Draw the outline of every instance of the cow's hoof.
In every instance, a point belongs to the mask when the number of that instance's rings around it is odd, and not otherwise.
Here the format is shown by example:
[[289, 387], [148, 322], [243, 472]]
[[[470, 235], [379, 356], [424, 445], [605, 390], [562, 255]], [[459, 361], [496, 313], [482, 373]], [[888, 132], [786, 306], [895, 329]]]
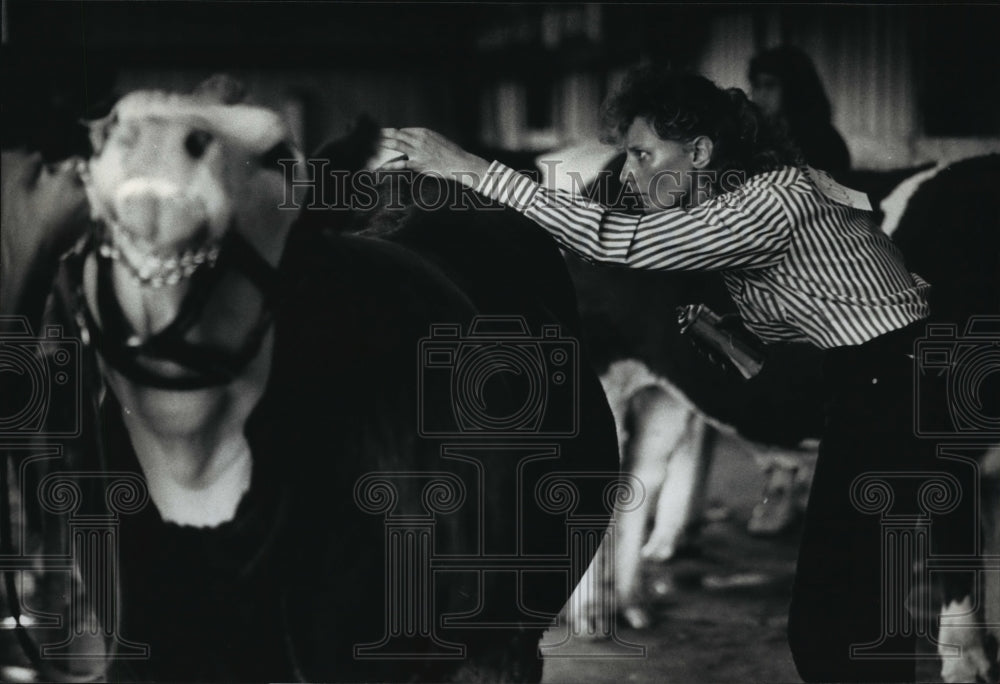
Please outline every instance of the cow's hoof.
[[699, 530], [698, 526], [691, 525], [685, 532], [668, 537], [665, 535], [660, 538], [650, 538], [640, 551], [641, 558], [648, 560], [662, 562], [678, 559], [702, 557], [703, 550], [699, 542]]
[[621, 610], [622, 619], [633, 629], [640, 630], [648, 629], [652, 624], [652, 619], [649, 613], [644, 608], [637, 606], [629, 606]]
[[664, 562], [670, 559], [675, 555], [676, 549], [676, 545], [673, 540], [655, 542], [651, 539], [647, 544], [642, 547], [640, 554], [643, 559], [651, 560], [659, 562]]
[[658, 596], [666, 596], [675, 593], [677, 590], [676, 584], [672, 578], [668, 576], [664, 576], [652, 581], [651, 588], [654, 594]]

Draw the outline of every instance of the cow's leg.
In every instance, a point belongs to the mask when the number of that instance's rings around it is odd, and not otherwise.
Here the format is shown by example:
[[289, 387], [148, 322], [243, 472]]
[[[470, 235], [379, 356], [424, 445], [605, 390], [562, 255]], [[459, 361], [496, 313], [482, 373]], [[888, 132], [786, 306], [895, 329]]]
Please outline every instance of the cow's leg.
[[650, 621], [648, 614], [641, 606], [640, 585], [641, 552], [647, 522], [654, 509], [654, 502], [668, 474], [668, 457], [676, 452], [679, 443], [683, 441], [691, 425], [692, 413], [685, 404], [659, 387], [646, 387], [635, 394], [631, 405], [632, 427], [625, 466], [626, 470], [638, 479], [646, 493], [641, 505], [618, 515], [615, 561], [617, 598], [622, 615], [635, 628], [646, 627]]
[[[598, 637], [611, 633], [613, 625], [606, 621], [614, 619], [614, 611], [609, 607], [615, 605], [613, 563], [609, 561], [611, 548], [606, 538], [569, 598], [565, 609], [568, 623], [573, 634], [588, 637]], [[631, 367], [628, 362], [619, 362], [611, 366], [601, 379], [615, 422], [619, 446], [620, 461], [624, 463], [629, 436], [628, 414], [631, 398], [628, 394], [628, 371]], [[620, 510], [615, 517], [615, 527], [620, 516]]]
[[[985, 556], [995, 558], [1000, 557], [1000, 445], [994, 445], [988, 452], [982, 461], [981, 504], [981, 516], [983, 531], [983, 552]], [[995, 647], [994, 680], [1000, 677], [1000, 573], [992, 572], [985, 575], [985, 621], [990, 627]]]
[[[983, 554], [988, 557], [996, 558], [1000, 557], [1000, 443], [990, 448], [982, 462], [982, 472], [981, 498], [983, 529]], [[987, 574], [985, 579], [986, 589], [983, 593], [986, 598], [986, 623], [990, 625], [993, 637], [996, 642], [996, 672], [1000, 673], [1000, 576], [995, 572]]]
[[679, 443], [669, 458], [665, 479], [657, 500], [654, 528], [642, 550], [642, 557], [662, 561], [671, 558], [695, 525], [703, 508], [716, 432], [701, 419], [692, 415], [686, 439]]
[[[997, 626], [1000, 620], [1000, 576], [995, 572], [985, 572], [979, 585], [945, 573], [942, 578], [943, 603], [938, 638], [939, 652], [942, 657], [941, 678], [946, 682], [996, 682], [1000, 673], [1000, 649], [988, 641], [1000, 639]], [[985, 557], [1000, 557], [1000, 446], [994, 446], [981, 460], [979, 474], [982, 553]], [[956, 656], [948, 653], [949, 647], [958, 646], [962, 651]], [[983, 626], [992, 626], [992, 636]], [[975, 594], [981, 597], [979, 602], [972, 600]]]
[[804, 451], [795, 451], [779, 447], [755, 448], [754, 459], [767, 478], [762, 499], [754, 508], [747, 527], [749, 534], [762, 536], [779, 534], [789, 529], [806, 507], [814, 462]]

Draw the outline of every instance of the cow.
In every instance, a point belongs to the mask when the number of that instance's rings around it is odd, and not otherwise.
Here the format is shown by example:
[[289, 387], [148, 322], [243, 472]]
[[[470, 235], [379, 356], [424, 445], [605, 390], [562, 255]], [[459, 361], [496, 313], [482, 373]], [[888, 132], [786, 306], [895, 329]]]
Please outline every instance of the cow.
[[1000, 209], [995, 189], [1000, 181], [1000, 154], [992, 153], [941, 163], [904, 181], [881, 203], [887, 214], [883, 226], [903, 252], [911, 269], [925, 276], [932, 285], [930, 303], [937, 330], [953, 330], [953, 335], [927, 340], [922, 348], [955, 347], [971, 341], [972, 357], [940, 368], [917, 355], [919, 379], [949, 380], [971, 369], [978, 371], [980, 384], [968, 395], [956, 395], [953, 402], [979, 418], [973, 426], [947, 425], [927, 437], [944, 445], [966, 444], [973, 461], [975, 475], [963, 479], [962, 499], [968, 503], [965, 516], [940, 531], [933, 550], [938, 554], [980, 559], [979, 563], [967, 561], [966, 572], [940, 571], [934, 596], [939, 602], [937, 645], [942, 660], [941, 675], [945, 682], [996, 681], [1000, 675], [1000, 573], [995, 565], [1000, 553], [1000, 436], [996, 427], [1000, 409], [996, 391], [1000, 371], [994, 350], [1000, 339]]
[[[250, 101], [232, 80], [215, 78], [191, 94], [136, 90], [119, 100], [109, 115], [91, 125], [94, 153], [82, 169], [93, 225], [61, 260], [45, 320], [60, 323], [81, 346], [82, 436], [68, 441], [62, 459], [20, 479], [29, 499], [38, 494], [28, 518], [51, 531], [62, 491], [73, 491], [72, 512], [115, 518], [111, 565], [86, 563], [87, 544], [69, 550], [80, 563], [72, 601], [77, 621], [99, 624], [98, 637], [74, 641], [77, 660], [98, 664], [90, 674], [124, 680], [539, 681], [542, 663], [538, 644], [592, 557], [620, 491], [614, 422], [597, 379], [579, 353], [573, 286], [537, 233], [515, 225], [538, 249], [513, 245], [502, 214], [398, 211], [399, 240], [351, 234], [339, 224], [357, 218], [349, 205], [299, 213], [294, 191], [304, 161], [279, 115]], [[328, 146], [323, 157], [355, 179], [365, 160]], [[440, 227], [405, 240], [406, 226], [422, 222]], [[509, 269], [482, 277], [485, 253]]]

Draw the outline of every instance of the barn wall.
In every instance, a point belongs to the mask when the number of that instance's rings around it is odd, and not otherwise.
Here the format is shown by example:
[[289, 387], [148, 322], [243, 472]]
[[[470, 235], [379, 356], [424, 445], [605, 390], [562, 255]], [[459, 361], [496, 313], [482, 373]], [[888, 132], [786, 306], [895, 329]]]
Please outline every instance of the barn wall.
[[834, 106], [834, 122], [848, 142], [857, 169], [900, 168], [1000, 148], [1000, 106], [993, 81], [1000, 66], [994, 38], [1000, 27], [1000, 8], [983, 6], [926, 6], [641, 4], [305, 3], [4, 3], [4, 48], [28, 49], [41, 63], [62, 52], [77, 90], [89, 82], [76, 73], [104, 59], [117, 75], [119, 91], [137, 87], [188, 88], [216, 67], [244, 76], [260, 99], [289, 113], [307, 149], [341, 133], [363, 111], [385, 124], [431, 126], [467, 144], [517, 151], [539, 151], [592, 141], [597, 136], [599, 104], [615, 89], [627, 67], [648, 60], [698, 68], [723, 85], [747, 88], [746, 68], [755, 52], [788, 41], [812, 54]]
[[458, 57], [464, 53], [465, 27], [476, 20], [477, 9], [470, 6], [304, 2], [294, 3], [268, 2], [42, 2], [4, 3], [4, 49], [23, 56], [23, 64], [37, 63], [39, 80], [57, 74], [80, 90], [101, 71], [113, 74], [114, 88], [119, 93], [138, 88], [188, 89], [219, 69], [247, 81], [255, 98], [287, 112], [295, 121], [307, 150], [340, 133], [361, 113], [367, 113], [386, 125], [429, 125], [468, 142], [475, 122], [468, 122], [476, 98]]
[[[943, 18], [953, 31], [962, 20], [961, 9], [953, 8], [947, 12], [888, 6], [811, 8], [776, 6], [730, 11], [715, 18], [698, 67], [723, 86], [748, 87], [746, 68], [753, 53], [784, 44], [799, 46], [811, 56], [833, 106], [834, 125], [846, 139], [855, 169], [891, 169], [1000, 150], [1000, 120], [989, 135], [979, 129], [967, 135], [940, 135], [927, 121], [927, 109], [940, 104], [933, 101], [931, 73], [947, 66], [939, 56], [944, 42], [938, 32], [950, 30], [938, 24]], [[953, 70], [981, 69], [979, 84], [983, 91], [967, 90], [948, 102], [956, 121], [963, 111], [976, 109], [987, 98], [996, 99], [987, 88], [991, 70], [972, 55], [962, 55], [949, 48]], [[968, 40], [975, 45], [979, 36], [969, 34]], [[1000, 22], [1000, 12], [993, 12], [993, 20]]]
[[[461, 108], [457, 105], [456, 91], [437, 69], [428, 68], [410, 71], [373, 70], [231, 69], [226, 71], [246, 83], [255, 100], [284, 112], [304, 150], [314, 149], [326, 140], [343, 135], [360, 114], [367, 114], [385, 126], [424, 126], [437, 129], [454, 136], [461, 130]], [[140, 88], [159, 88], [182, 91], [190, 89], [213, 72], [205, 69], [142, 69], [126, 69], [119, 73], [118, 89], [124, 92]]]
[[[856, 169], [894, 169], [1000, 149], [1000, 119], [992, 129], [977, 109], [996, 99], [989, 85], [995, 71], [981, 56], [993, 54], [993, 65], [999, 66], [985, 29], [969, 36], [969, 51], [942, 51], [942, 37], [991, 21], [1000, 29], [1000, 11], [965, 16], [966, 8], [913, 8], [893, 6], [845, 6], [803, 7], [773, 5], [685, 8], [677, 7], [627, 8], [591, 5], [590, 18], [598, 28], [587, 34], [588, 48], [582, 51], [571, 39], [550, 41], [546, 49], [531, 43], [533, 22], [536, 34], [553, 21], [552, 12], [570, 17], [574, 7], [547, 8], [546, 13], [522, 16], [503, 33], [491, 26], [486, 53], [496, 52], [517, 64], [517, 55], [536, 49], [536, 59], [522, 65], [519, 73], [504, 65], [503, 76], [491, 80], [488, 69], [483, 75], [480, 109], [480, 136], [492, 144], [523, 149], [544, 149], [587, 142], [596, 135], [599, 105], [629, 65], [645, 61], [669, 62], [694, 68], [724, 86], [748, 89], [747, 70], [750, 58], [761, 50], [787, 43], [799, 46], [812, 56], [833, 105], [834, 124], [847, 140]], [[556, 72], [550, 94], [551, 123], [543, 129], [532, 128], [525, 115], [528, 84], [539, 67]], [[965, 77], [966, 89], [954, 88], [943, 97], [936, 95], [947, 76], [933, 76], [943, 69]], [[934, 122], [934, 107], [938, 107], [938, 118], [956, 125], [945, 135]], [[964, 127], [963, 119], [977, 120], [980, 127]], [[581, 68], [569, 69], [563, 65], [576, 58]]]

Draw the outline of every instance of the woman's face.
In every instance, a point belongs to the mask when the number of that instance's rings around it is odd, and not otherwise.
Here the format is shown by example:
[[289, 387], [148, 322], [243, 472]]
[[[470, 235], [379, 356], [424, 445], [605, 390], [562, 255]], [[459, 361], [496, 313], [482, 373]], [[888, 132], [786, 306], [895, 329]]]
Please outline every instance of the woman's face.
[[772, 117], [777, 116], [783, 109], [783, 94], [781, 82], [776, 76], [766, 73], [759, 73], [752, 84], [752, 100], [767, 116]]
[[620, 176], [621, 182], [628, 185], [632, 191], [641, 196], [646, 212], [678, 207], [691, 195], [693, 163], [693, 153], [689, 145], [678, 141], [661, 139], [657, 134], [647, 118], [638, 117], [632, 123], [625, 136], [626, 161]]

